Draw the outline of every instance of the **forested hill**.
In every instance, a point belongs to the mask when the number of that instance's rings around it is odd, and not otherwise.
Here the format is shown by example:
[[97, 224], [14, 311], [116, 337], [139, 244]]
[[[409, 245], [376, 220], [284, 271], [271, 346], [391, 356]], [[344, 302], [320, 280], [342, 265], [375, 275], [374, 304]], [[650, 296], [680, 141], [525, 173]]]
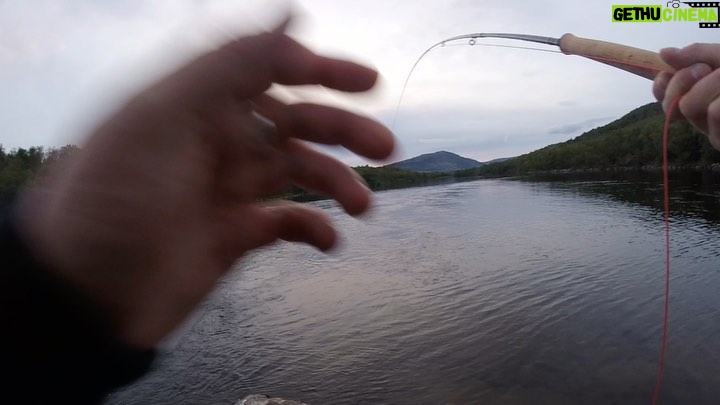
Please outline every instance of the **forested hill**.
[[424, 154], [416, 157], [391, 164], [385, 167], [401, 169], [418, 172], [450, 172], [478, 167], [484, 164], [472, 159], [466, 158], [450, 152], [444, 151], [438, 152]]
[[[545, 171], [659, 167], [662, 162], [662, 134], [665, 116], [659, 103], [652, 103], [634, 110], [621, 118], [604, 126], [596, 128], [566, 142], [551, 145], [508, 161], [491, 164], [478, 168], [457, 172], [455, 176], [494, 175], [513, 175]], [[714, 163], [720, 163], [720, 153], [711, 146], [706, 137], [683, 120], [674, 120], [670, 126], [668, 148], [669, 163], [675, 166], [708, 166]]]
[[[636, 109], [619, 119], [604, 126], [599, 127], [568, 141], [548, 146], [528, 154], [500, 162], [490, 162], [484, 164], [444, 152], [429, 155], [431, 163], [437, 163], [434, 158], [458, 157], [460, 161], [451, 158], [457, 164], [467, 163], [481, 166], [453, 172], [458, 167], [438, 168], [414, 168], [417, 172], [390, 167], [359, 167], [355, 168], [373, 190], [380, 190], [429, 184], [479, 176], [510, 176], [530, 173], [563, 170], [590, 170], [599, 169], [660, 167], [662, 160], [662, 131], [664, 123], [664, 114], [658, 103], [652, 103]], [[7, 151], [0, 144], [0, 206], [11, 199], [21, 186], [42, 174], [41, 168], [48, 167], [48, 163], [75, 152], [77, 147], [70, 145], [58, 149], [37, 147]], [[684, 120], [675, 120], [671, 126], [669, 136], [669, 157], [671, 165], [688, 167], [707, 166], [720, 162], [720, 153], [711, 146], [704, 135], [695, 130]], [[291, 198], [305, 198], [305, 193], [289, 193]], [[430, 172], [434, 170], [441, 170], [444, 172]]]

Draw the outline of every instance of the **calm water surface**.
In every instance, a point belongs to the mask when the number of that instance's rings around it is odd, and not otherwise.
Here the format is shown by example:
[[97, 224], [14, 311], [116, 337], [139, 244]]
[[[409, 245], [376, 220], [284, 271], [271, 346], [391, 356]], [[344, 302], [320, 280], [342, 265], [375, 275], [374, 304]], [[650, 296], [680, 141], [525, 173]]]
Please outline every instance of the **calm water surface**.
[[[239, 264], [159, 362], [156, 370], [134, 386], [112, 396], [109, 404], [229, 404], [251, 393], [264, 393], [319, 404], [626, 404], [650, 403], [656, 375], [661, 328], [664, 284], [664, 228], [661, 204], [662, 189], [656, 177], [615, 180], [529, 181], [486, 180], [378, 193], [374, 213], [361, 220], [346, 217], [329, 201], [315, 203], [328, 210], [345, 236], [341, 249], [327, 256], [308, 247], [280, 244], [256, 253]], [[712, 177], [696, 175], [673, 178], [671, 317], [662, 404], [720, 404], [720, 188]]]

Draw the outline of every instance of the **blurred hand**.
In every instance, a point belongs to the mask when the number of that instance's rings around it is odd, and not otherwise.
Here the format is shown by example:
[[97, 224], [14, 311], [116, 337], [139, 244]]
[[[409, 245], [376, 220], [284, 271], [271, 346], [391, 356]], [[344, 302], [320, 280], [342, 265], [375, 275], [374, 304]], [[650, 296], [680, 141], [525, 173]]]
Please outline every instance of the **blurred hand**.
[[[324, 213], [303, 205], [285, 202], [259, 203], [258, 198], [295, 184], [337, 200], [349, 214], [360, 214], [368, 208], [371, 193], [348, 166], [307, 146], [303, 141], [343, 146], [360, 155], [377, 160], [388, 156], [395, 146], [392, 134], [378, 123], [343, 110], [314, 104], [286, 105], [263, 93], [274, 83], [289, 85], [317, 84], [342, 91], [357, 92], [372, 88], [378, 73], [354, 63], [318, 56], [279, 31], [239, 39], [195, 60], [134, 98], [92, 134], [74, 161], [21, 198], [18, 228], [43, 263], [96, 303], [107, 314], [122, 341], [137, 348], [152, 348], [185, 318], [210, 291], [234, 261], [248, 251], [280, 239], [305, 242], [324, 250], [331, 248], [336, 240], [335, 231]], [[278, 134], [268, 139], [258, 127], [257, 112], [274, 122]]]
[[662, 73], [656, 77], [653, 88], [653, 92], [656, 98], [661, 102], [666, 113], [675, 97], [682, 96], [679, 103], [679, 111], [695, 127], [708, 136], [711, 143], [716, 149], [720, 150], [720, 44], [694, 44], [681, 49], [668, 48], [661, 50], [661, 58], [678, 71], [674, 75]]

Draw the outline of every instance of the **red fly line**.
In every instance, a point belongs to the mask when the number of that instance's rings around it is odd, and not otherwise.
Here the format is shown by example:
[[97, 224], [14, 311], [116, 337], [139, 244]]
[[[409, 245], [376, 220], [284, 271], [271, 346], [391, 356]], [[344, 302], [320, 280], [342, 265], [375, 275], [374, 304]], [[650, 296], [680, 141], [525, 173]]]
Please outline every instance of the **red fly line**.
[[[662, 138], [662, 166], [663, 188], [663, 203], [665, 231], [665, 281], [664, 304], [661, 341], [657, 374], [655, 387], [652, 399], [652, 404], [656, 405], [659, 399], [664, 368], [669, 319], [670, 277], [670, 260], [671, 256], [670, 241], [670, 216], [669, 193], [669, 174], [668, 151], [668, 142], [670, 122], [679, 102], [681, 96], [677, 96], [672, 102], [666, 113]], [[603, 62], [610, 62], [617, 65], [624, 65], [639, 68], [657, 73], [662, 72], [659, 69], [632, 62], [615, 60], [611, 58], [605, 58], [601, 57], [576, 54], [577, 56], [581, 56]]]
[[[662, 137], [662, 166], [663, 188], [663, 200], [665, 240], [665, 281], [664, 304], [661, 341], [656, 382], [652, 400], [653, 405], [658, 404], [661, 388], [661, 386], [665, 363], [665, 358], [669, 319], [670, 277], [670, 261], [671, 257], [670, 240], [669, 170], [668, 153], [668, 142], [670, 125], [672, 117], [679, 103], [681, 96], [677, 96], [672, 102], [666, 113]], [[619, 61], [607, 58], [593, 56], [577, 55], [593, 59], [602, 62], [610, 62], [617, 64], [625, 65], [659, 73], [662, 71], [656, 68], [626, 61]]]
[[[652, 400], [653, 405], [658, 403], [661, 390], [661, 386], [665, 363], [665, 358], [669, 319], [670, 277], [670, 261], [671, 257], [670, 240], [669, 170], [668, 153], [668, 143], [670, 124], [675, 111], [679, 103], [681, 96], [677, 96], [672, 102], [666, 113], [662, 137], [662, 166], [663, 188], [663, 200], [665, 240], [665, 281], [664, 304], [661, 341], [656, 382]], [[603, 62], [610, 62], [639, 68], [660, 73], [659, 69], [625, 61], [619, 61], [606, 58], [585, 56]]]
[[669, 311], [670, 281], [670, 229], [669, 184], [668, 144], [670, 122], [681, 97], [679, 96], [672, 101], [671, 105], [666, 113], [665, 123], [664, 123], [662, 144], [663, 166], [664, 209], [666, 254], [665, 259], [665, 285], [664, 308], [662, 334], [661, 346], [656, 384], [652, 401], [653, 405], [657, 404], [659, 398], [664, 367], [668, 325]]
[[[670, 219], [669, 186], [668, 142], [670, 122], [680, 100], [680, 95], [672, 102], [666, 113], [662, 137], [662, 163], [664, 219], [665, 228], [665, 281], [664, 304], [661, 341], [656, 382], [651, 404], [656, 405], [659, 399], [665, 363], [666, 346], [668, 333], [670, 286]], [[623, 65], [638, 68], [656, 73], [662, 72], [655, 67], [647, 66], [637, 63], [596, 56], [573, 54], [601, 62], [606, 62], [616, 65]], [[420, 56], [413, 66], [405, 81], [396, 110], [392, 128], [395, 123], [405, 89], [412, 73], [424, 55], [435, 47], [431, 47]], [[491, 46], [553, 52], [560, 52], [537, 48], [490, 44], [477, 44]], [[474, 42], [468, 45], [476, 45]]]

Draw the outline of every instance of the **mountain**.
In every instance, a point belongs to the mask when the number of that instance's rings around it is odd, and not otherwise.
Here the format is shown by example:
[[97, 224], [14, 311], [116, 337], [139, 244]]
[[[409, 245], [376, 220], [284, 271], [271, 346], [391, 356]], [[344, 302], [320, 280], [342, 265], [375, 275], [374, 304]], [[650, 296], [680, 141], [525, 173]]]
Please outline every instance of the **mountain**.
[[445, 151], [433, 152], [435, 153], [424, 154], [413, 158], [387, 165], [386, 167], [395, 168], [418, 172], [452, 172], [458, 170], [464, 170], [482, 166], [484, 163], [472, 159], [466, 158], [450, 152]]

